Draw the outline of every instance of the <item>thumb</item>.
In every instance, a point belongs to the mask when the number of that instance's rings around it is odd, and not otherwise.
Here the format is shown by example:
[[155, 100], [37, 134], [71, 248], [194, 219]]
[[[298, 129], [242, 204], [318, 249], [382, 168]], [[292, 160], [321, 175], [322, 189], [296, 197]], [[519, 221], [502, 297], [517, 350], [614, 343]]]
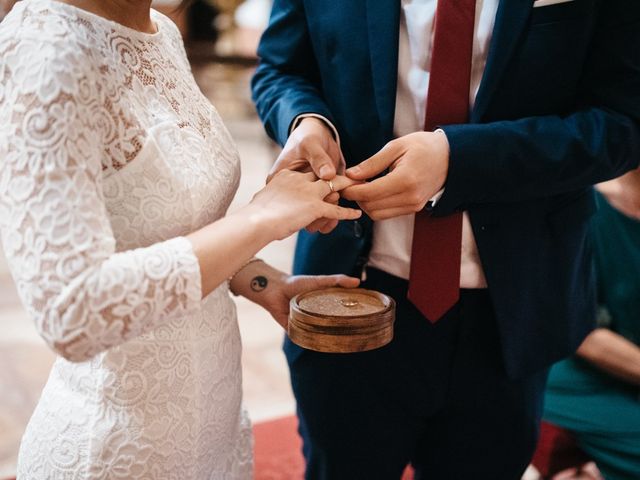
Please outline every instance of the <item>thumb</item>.
[[309, 155], [308, 161], [311, 168], [318, 178], [325, 180], [331, 180], [336, 176], [337, 170], [337, 165], [339, 165], [339, 159], [334, 161], [334, 160], [322, 147], [315, 145]]
[[338, 287], [349, 288], [354, 288], [359, 286], [360, 282], [358, 278], [346, 276], [347, 275], [336, 275], [320, 276], [316, 277], [317, 286], [320, 288]]
[[346, 170], [346, 175], [355, 180], [364, 180], [372, 178], [385, 170], [397, 160], [402, 154], [402, 150], [397, 142], [390, 142], [377, 153], [368, 159], [353, 167]]

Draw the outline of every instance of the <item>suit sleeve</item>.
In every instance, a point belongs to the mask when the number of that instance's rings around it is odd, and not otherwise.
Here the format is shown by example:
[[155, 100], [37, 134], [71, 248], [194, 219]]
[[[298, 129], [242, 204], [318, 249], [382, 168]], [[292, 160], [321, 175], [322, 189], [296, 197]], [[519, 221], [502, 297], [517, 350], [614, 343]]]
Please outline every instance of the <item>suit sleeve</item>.
[[473, 204], [489, 202], [516, 202], [551, 196], [577, 190], [618, 176], [638, 166], [640, 159], [640, 2], [608, 1], [601, 14], [581, 84], [577, 110], [563, 116], [543, 116], [481, 124], [456, 125], [443, 127], [451, 147], [449, 171], [444, 194], [434, 211], [434, 215], [445, 215]]
[[331, 123], [336, 124], [320, 92], [320, 74], [309, 36], [307, 21], [301, 0], [275, 0], [269, 25], [262, 38], [258, 52], [260, 63], [252, 81], [253, 98], [259, 115], [270, 137], [283, 146], [287, 141], [292, 123], [299, 115], [311, 113], [323, 116]]

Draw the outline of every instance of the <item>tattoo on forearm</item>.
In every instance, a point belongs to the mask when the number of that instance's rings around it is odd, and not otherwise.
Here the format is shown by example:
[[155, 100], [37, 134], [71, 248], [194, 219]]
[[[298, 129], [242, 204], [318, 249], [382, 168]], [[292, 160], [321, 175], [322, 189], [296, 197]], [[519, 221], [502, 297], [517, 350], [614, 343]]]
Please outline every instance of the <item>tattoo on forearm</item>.
[[261, 292], [267, 288], [268, 284], [268, 280], [266, 277], [262, 276], [257, 276], [252, 279], [251, 284], [251, 289], [255, 292]]

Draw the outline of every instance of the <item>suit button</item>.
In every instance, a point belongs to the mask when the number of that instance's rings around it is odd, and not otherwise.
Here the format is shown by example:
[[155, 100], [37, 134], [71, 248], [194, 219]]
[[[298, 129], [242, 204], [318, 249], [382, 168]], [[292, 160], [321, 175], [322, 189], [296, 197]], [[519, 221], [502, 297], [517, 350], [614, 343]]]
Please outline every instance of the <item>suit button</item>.
[[354, 221], [354, 234], [356, 238], [362, 238], [363, 234], [363, 228], [361, 224], [357, 221]]

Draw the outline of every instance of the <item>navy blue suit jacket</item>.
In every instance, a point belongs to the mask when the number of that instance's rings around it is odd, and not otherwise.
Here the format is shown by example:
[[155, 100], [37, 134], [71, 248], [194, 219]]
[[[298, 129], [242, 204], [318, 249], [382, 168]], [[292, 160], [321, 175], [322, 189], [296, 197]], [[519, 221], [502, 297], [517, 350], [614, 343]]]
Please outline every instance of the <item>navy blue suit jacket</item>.
[[[468, 210], [496, 313], [507, 371], [513, 377], [541, 369], [575, 350], [592, 326], [594, 296], [587, 225], [595, 206], [590, 186], [636, 167], [640, 159], [640, 2], [636, 0], [579, 0], [532, 9], [533, 0], [501, 0], [485, 71], [469, 124], [443, 126], [451, 146], [450, 165], [444, 193], [433, 214], [446, 215], [458, 210]], [[360, 163], [392, 139], [397, 80], [400, 0], [275, 0], [271, 20], [258, 51], [261, 61], [252, 85], [256, 106], [270, 136], [284, 145], [293, 119], [310, 111], [326, 116], [337, 127], [348, 166]], [[344, 222], [329, 236], [300, 233], [295, 262], [295, 271], [317, 274], [342, 272], [358, 275], [366, 260], [371, 240], [372, 222], [366, 218], [356, 222]]]

